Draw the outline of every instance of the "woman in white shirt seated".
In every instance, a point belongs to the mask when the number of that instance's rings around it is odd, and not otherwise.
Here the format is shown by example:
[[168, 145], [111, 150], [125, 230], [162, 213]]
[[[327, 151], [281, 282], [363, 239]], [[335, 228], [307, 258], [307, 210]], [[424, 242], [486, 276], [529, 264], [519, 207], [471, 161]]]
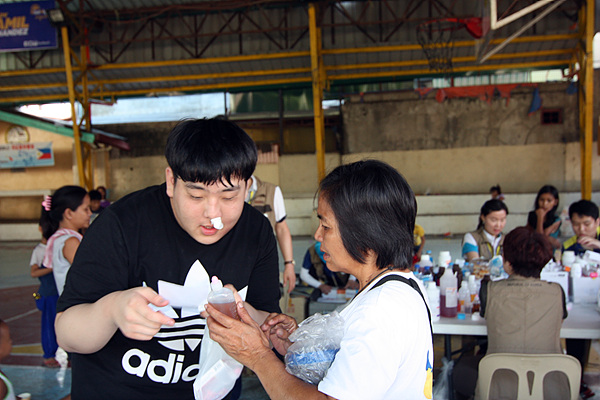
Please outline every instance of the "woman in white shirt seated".
[[503, 230], [506, 224], [506, 219], [509, 212], [507, 207], [501, 200], [493, 199], [485, 202], [480, 211], [479, 222], [476, 230], [465, 234], [462, 244], [462, 256], [468, 261], [479, 258], [488, 260], [497, 255], [502, 255], [502, 248], [504, 239]]

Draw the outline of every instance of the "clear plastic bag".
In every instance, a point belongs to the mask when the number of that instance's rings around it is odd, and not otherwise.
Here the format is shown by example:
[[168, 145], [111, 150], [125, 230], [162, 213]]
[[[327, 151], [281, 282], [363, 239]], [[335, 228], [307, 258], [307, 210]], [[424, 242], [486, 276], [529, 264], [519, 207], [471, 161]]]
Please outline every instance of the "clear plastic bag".
[[438, 377], [434, 382], [433, 389], [433, 400], [448, 400], [451, 398], [450, 393], [450, 381], [452, 378], [452, 370], [455, 362], [444, 357], [442, 360], [443, 364], [440, 373]]
[[232, 389], [244, 366], [238, 362], [227, 354], [218, 343], [211, 339], [207, 325], [205, 331], [200, 350], [200, 358], [201, 362], [199, 372], [193, 386], [196, 400], [219, 400], [224, 398]]
[[294, 343], [288, 348], [285, 358], [286, 371], [308, 383], [315, 385], [322, 380], [339, 350], [342, 337], [344, 324], [343, 318], [335, 311], [329, 314], [323, 314], [317, 313], [303, 321], [296, 330], [288, 338]]

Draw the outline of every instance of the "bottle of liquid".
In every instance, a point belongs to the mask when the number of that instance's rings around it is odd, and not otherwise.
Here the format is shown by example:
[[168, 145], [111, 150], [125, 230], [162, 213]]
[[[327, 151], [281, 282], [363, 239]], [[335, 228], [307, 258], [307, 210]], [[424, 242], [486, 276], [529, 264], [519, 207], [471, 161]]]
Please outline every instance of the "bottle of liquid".
[[423, 275], [427, 275], [431, 274], [432, 263], [429, 255], [425, 254], [426, 255], [422, 255], [420, 261], [419, 260], [420, 271]]
[[211, 291], [208, 295], [207, 300], [211, 305], [221, 312], [231, 317], [232, 318], [239, 319], [237, 312], [236, 304], [233, 292], [229, 289], [224, 287], [221, 281], [214, 275], [211, 280]]
[[467, 281], [463, 281], [460, 288], [458, 292], [458, 312], [461, 312], [465, 314], [471, 314], [471, 299]]
[[427, 284], [427, 295], [429, 299], [430, 310], [431, 316], [431, 321], [434, 322], [440, 320], [440, 291], [435, 282], [433, 280]]
[[472, 313], [476, 313], [480, 312], [480, 302], [479, 295], [476, 295], [472, 304]]
[[451, 268], [446, 268], [440, 279], [440, 313], [442, 317], [450, 317], [452, 318], [457, 316], [458, 297], [457, 294], [457, 278], [453, 273]]
[[474, 303], [475, 299], [475, 298], [478, 294], [478, 285], [476, 281], [476, 276], [474, 275], [470, 275], [468, 279], [468, 286], [470, 293], [471, 299], [471, 303]]

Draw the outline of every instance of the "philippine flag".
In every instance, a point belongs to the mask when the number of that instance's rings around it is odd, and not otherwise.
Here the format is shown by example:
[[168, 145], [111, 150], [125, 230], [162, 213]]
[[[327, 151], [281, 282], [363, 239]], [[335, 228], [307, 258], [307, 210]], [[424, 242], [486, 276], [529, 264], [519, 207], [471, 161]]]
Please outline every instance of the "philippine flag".
[[37, 151], [37, 158], [38, 160], [47, 159], [52, 159], [52, 149], [50, 148], [38, 148]]

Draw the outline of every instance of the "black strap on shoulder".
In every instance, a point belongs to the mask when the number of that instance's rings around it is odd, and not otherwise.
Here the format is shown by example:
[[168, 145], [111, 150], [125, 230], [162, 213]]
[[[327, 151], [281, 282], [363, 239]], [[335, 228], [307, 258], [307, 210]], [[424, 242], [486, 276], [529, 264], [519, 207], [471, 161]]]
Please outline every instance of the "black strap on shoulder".
[[425, 304], [428, 314], [429, 321], [432, 338], [433, 342], [433, 332], [431, 318], [431, 313], [423, 294], [420, 289], [417, 283], [414, 279], [409, 279], [399, 275], [393, 274], [388, 274], [381, 279], [370, 288], [369, 291], [384, 284], [385, 283], [393, 280], [402, 282], [410, 286], [419, 293]]

